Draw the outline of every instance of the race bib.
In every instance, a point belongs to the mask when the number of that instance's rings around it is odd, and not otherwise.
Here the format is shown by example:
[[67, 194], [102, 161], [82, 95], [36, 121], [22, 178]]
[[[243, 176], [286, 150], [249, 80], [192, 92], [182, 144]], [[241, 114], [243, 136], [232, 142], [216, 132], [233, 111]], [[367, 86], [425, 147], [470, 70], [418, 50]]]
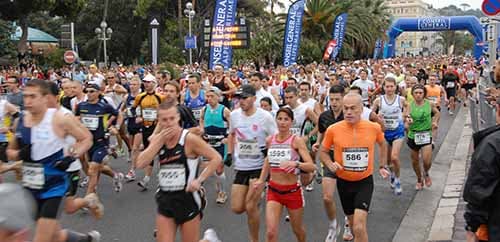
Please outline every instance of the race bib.
[[35, 189], [38, 190], [43, 188], [45, 183], [44, 168], [42, 164], [35, 163], [31, 163], [23, 162], [23, 169], [22, 167], [23, 176], [22, 180], [23, 186], [31, 189]]
[[272, 148], [268, 150], [268, 159], [271, 166], [272, 167], [279, 167], [281, 162], [286, 161], [290, 161], [291, 159], [291, 149], [289, 148]]
[[384, 116], [384, 122], [385, 128], [389, 129], [390, 130], [394, 130], [398, 128], [399, 124], [399, 120], [398, 116]]
[[301, 128], [299, 127], [292, 127], [291, 129], [290, 127], [290, 131], [293, 135], [300, 136], [301, 134]]
[[429, 131], [426, 131], [422, 132], [416, 132], [414, 138], [415, 144], [418, 145], [423, 145], [430, 144], [431, 142], [431, 134]]
[[447, 82], [446, 87], [447, 88], [454, 88], [455, 86], [455, 82]]
[[251, 157], [259, 157], [261, 153], [261, 151], [257, 141], [239, 141], [238, 144], [237, 149], [238, 147], [238, 153], [240, 158]]
[[201, 117], [202, 109], [200, 108], [198, 109], [192, 109], [193, 116], [194, 116], [196, 120], [199, 120]]
[[430, 102], [435, 103], [437, 103], [437, 97], [433, 96], [428, 96], [427, 98]]
[[130, 107], [126, 109], [127, 118], [128, 117], [133, 117], [132, 110], [131, 112], [132, 107]]
[[361, 148], [344, 148], [343, 151], [343, 162], [344, 170], [349, 171], [358, 172], [362, 172], [368, 169], [369, 155], [368, 148], [363, 147]]
[[157, 117], [157, 110], [155, 109], [146, 108], [148, 109], [143, 109], [143, 119], [146, 121], [156, 121]]
[[97, 130], [99, 122], [99, 118], [98, 117], [82, 116], [81, 120], [84, 126], [90, 130], [93, 131]]
[[159, 172], [158, 177], [159, 181], [159, 185], [162, 191], [167, 191], [165, 192], [174, 191], [180, 191], [185, 189], [186, 181], [186, 170], [183, 164], [170, 164], [168, 165], [162, 165]]
[[213, 147], [220, 147], [222, 144], [222, 140], [226, 137], [222, 135], [207, 135], [205, 136], [208, 143], [209, 144]]

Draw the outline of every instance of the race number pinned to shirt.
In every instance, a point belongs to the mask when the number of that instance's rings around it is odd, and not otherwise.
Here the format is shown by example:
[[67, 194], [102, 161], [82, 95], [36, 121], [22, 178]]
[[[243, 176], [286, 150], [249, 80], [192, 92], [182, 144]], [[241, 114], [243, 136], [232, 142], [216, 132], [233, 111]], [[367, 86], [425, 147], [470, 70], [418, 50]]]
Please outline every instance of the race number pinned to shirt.
[[43, 188], [45, 183], [44, 169], [43, 165], [44, 164], [23, 162], [23, 169], [22, 167], [23, 176], [22, 180], [23, 186], [28, 188], [33, 189], [39, 190]]
[[291, 126], [290, 131], [293, 135], [300, 136], [301, 134], [301, 128], [299, 127], [292, 127]]
[[454, 88], [455, 86], [455, 82], [447, 82], [446, 87], [447, 88]]
[[186, 183], [186, 170], [183, 164], [169, 164], [167, 165], [162, 165], [159, 172], [158, 176], [159, 180], [159, 185], [162, 191], [168, 192], [175, 191], [179, 191], [184, 190]]
[[146, 108], [144, 109], [143, 110], [143, 119], [146, 121], [156, 121], [157, 117], [157, 111], [156, 109]]
[[399, 124], [399, 117], [397, 116], [384, 116], [384, 124], [386, 128], [390, 130], [394, 130], [398, 128]]
[[430, 102], [435, 103], [437, 103], [437, 97], [433, 96], [428, 96], [427, 98]]
[[362, 172], [368, 169], [369, 155], [368, 148], [364, 147], [360, 147], [358, 148], [344, 148], [343, 151], [343, 162], [344, 170], [349, 171], [358, 172]]
[[193, 116], [194, 116], [196, 120], [200, 120], [201, 116], [202, 110], [201, 108], [196, 108], [198, 109], [192, 109]]
[[271, 166], [272, 167], [279, 167], [282, 161], [290, 161], [291, 159], [291, 149], [289, 148], [270, 148], [268, 151], [268, 159]]
[[238, 154], [240, 158], [259, 157], [261, 153], [261, 151], [258, 142], [255, 140], [240, 140], [237, 146], [238, 150]]
[[414, 138], [415, 144], [418, 145], [426, 145], [431, 143], [431, 134], [429, 131], [425, 131], [423, 132], [416, 132]]
[[97, 130], [99, 122], [99, 118], [98, 117], [88, 116], [82, 116], [81, 120], [84, 126], [90, 130], [93, 131]]

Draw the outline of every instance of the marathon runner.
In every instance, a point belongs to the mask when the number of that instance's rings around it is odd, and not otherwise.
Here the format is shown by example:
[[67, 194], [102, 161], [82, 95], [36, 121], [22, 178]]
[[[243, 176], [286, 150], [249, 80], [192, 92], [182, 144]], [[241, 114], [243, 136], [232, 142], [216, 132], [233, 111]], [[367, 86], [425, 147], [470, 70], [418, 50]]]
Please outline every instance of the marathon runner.
[[[110, 71], [106, 74], [106, 84], [104, 92], [104, 96], [105, 96], [112, 100], [115, 105], [114, 108], [119, 110], [123, 102], [123, 96], [127, 95], [127, 91], [120, 83], [119, 85], [116, 81], [118, 77], [114, 72]], [[123, 148], [123, 141], [127, 147], [129, 154], [131, 150], [130, 144], [128, 138], [125, 133], [124, 124], [118, 129], [119, 133], [116, 137], [118, 146], [117, 152], [119, 156], [125, 156], [125, 151]]]
[[[228, 108], [218, 102], [222, 96], [221, 91], [216, 87], [210, 87], [207, 91], [206, 96], [208, 104], [203, 109], [201, 113], [200, 126], [204, 128], [203, 139], [208, 143], [224, 158], [226, 151], [225, 145], [227, 138], [227, 131], [231, 112]], [[217, 194], [216, 203], [223, 204], [227, 201], [227, 195], [225, 187], [225, 183], [226, 177], [224, 171], [224, 164], [220, 164], [217, 168], [215, 175], [216, 179], [216, 186]], [[226, 164], [229, 166], [232, 164]]]
[[[385, 168], [387, 155], [386, 153], [387, 149], [382, 130], [380, 126], [376, 124], [365, 120], [361, 120], [361, 115], [363, 107], [362, 97], [357, 94], [348, 93], [344, 98], [343, 103], [343, 108], [344, 120], [336, 123], [326, 130], [322, 144], [320, 148], [320, 159], [327, 168], [337, 176], [337, 186], [341, 202], [343, 209], [349, 220], [349, 224], [354, 228], [354, 237], [356, 241], [368, 241], [368, 237], [366, 224], [374, 186], [372, 174], [374, 169], [374, 144], [377, 143], [380, 151], [379, 172], [384, 179], [389, 176], [389, 171]], [[334, 157], [333, 162], [330, 156], [330, 151], [333, 146], [334, 152]]]
[[126, 122], [127, 128], [127, 132], [129, 136], [129, 141], [133, 149], [129, 153], [130, 168], [128, 172], [125, 176], [127, 182], [135, 181], [136, 177], [135, 171], [136, 167], [136, 163], [137, 157], [140, 151], [140, 146], [142, 142], [142, 125], [137, 123], [136, 124], [137, 112], [133, 107], [136, 97], [141, 93], [140, 86], [141, 81], [138, 76], [134, 76], [129, 82], [130, 93], [126, 97], [125, 105], [122, 105], [122, 112], [125, 112]]
[[305, 201], [301, 185], [298, 181], [300, 172], [303, 171], [309, 173], [313, 172], [316, 168], [307, 148], [304, 141], [294, 134], [290, 132], [294, 117], [293, 111], [289, 107], [285, 107], [278, 110], [276, 119], [276, 123], [278, 127], [278, 133], [267, 138], [267, 156], [259, 180], [254, 183], [253, 189], [259, 190], [264, 186], [269, 175], [270, 179], [268, 183], [266, 213], [267, 241], [271, 242], [278, 241], [278, 234], [283, 206], [287, 208], [292, 229], [298, 241], [305, 242], [306, 238], [305, 228], [303, 222], [303, 209], [305, 205]]
[[441, 83], [445, 89], [449, 103], [447, 103], [449, 115], [453, 115], [455, 110], [456, 93], [457, 87], [459, 83], [459, 76], [457, 72], [452, 65], [448, 65], [446, 71], [443, 75], [443, 77]]
[[[168, 242], [175, 241], [177, 228], [180, 227], [182, 241], [187, 242], [199, 241], [200, 233], [200, 222], [204, 199], [200, 193], [201, 184], [211, 175], [222, 162], [221, 156], [197, 135], [191, 134], [188, 130], [184, 129], [179, 125], [180, 115], [176, 102], [168, 101], [163, 103], [158, 107], [159, 133], [152, 136], [149, 146], [138, 155], [137, 164], [140, 169], [150, 165], [155, 156], [159, 155], [160, 170], [158, 174], [159, 188], [155, 196], [158, 208], [156, 217], [157, 241], [162, 242]], [[197, 176], [200, 155], [208, 159], [208, 166]]]
[[[410, 103], [408, 113], [409, 113], [405, 120], [405, 125], [408, 130], [408, 137], [407, 144], [411, 151], [412, 166], [417, 177], [417, 182], [415, 188], [417, 191], [422, 190], [424, 183], [428, 188], [433, 184], [429, 174], [432, 163], [432, 128], [437, 126], [437, 121], [440, 115], [439, 111], [434, 104], [425, 99], [427, 92], [425, 86], [418, 84], [412, 87], [412, 94], [415, 100]], [[424, 170], [422, 174], [419, 162], [420, 158], [420, 152], [422, 157]]]
[[186, 91], [185, 90], [185, 95], [182, 99], [182, 103], [191, 110], [197, 122], [199, 123], [202, 112], [203, 107], [206, 105], [207, 101], [205, 95], [205, 90], [201, 89], [201, 80], [199, 74], [190, 74], [187, 79], [188, 87]]
[[[16, 162], [8, 164], [9, 161], [7, 157], [6, 150], [7, 150], [9, 137], [11, 133], [13, 124], [19, 115], [19, 109], [15, 106], [6, 100], [0, 100], [0, 183], [1, 181], [1, 174], [5, 173], [9, 171], [15, 171], [18, 179], [21, 175], [21, 162]], [[6, 120], [8, 117], [10, 121], [8, 126]]]
[[224, 66], [220, 64], [216, 64], [214, 68], [214, 76], [212, 80], [211, 81], [212, 85], [215, 86], [220, 89], [224, 97], [221, 103], [225, 106], [229, 108], [231, 107], [230, 103], [230, 98], [232, 94], [236, 91], [236, 86], [231, 82], [230, 78], [225, 76], [224, 73]]
[[362, 90], [363, 104], [366, 107], [370, 107], [370, 98], [372, 97], [372, 93], [375, 89], [375, 83], [368, 79], [368, 71], [365, 69], [361, 69], [359, 72], [359, 76], [360, 78], [356, 80], [352, 83], [352, 86], [356, 86], [358, 87]]
[[[434, 73], [429, 74], [429, 84], [425, 86], [427, 92], [427, 96], [426, 97], [430, 102], [434, 104], [438, 111], [441, 111], [441, 97], [444, 97], [445, 104], [449, 102], [447, 96], [445, 89], [440, 85], [438, 83], [437, 85], [438, 75]], [[438, 125], [436, 125], [436, 126], [432, 128], [432, 135], [433, 137], [437, 137], [438, 131]], [[436, 121], [436, 124], [439, 124], [439, 117]], [[432, 146], [434, 149], [434, 139], [432, 142]]]
[[234, 213], [239, 214], [246, 212], [249, 231], [249, 241], [254, 242], [259, 242], [259, 223], [260, 218], [258, 206], [263, 189], [262, 187], [257, 189], [250, 189], [259, 178], [264, 161], [265, 152], [265, 138], [277, 132], [276, 124], [270, 113], [254, 106], [256, 99], [256, 91], [253, 85], [242, 85], [240, 94], [240, 108], [231, 112], [228, 142], [228, 151], [226, 159], [232, 160], [234, 151], [235, 166], [234, 167], [236, 173], [231, 192], [231, 208]]
[[380, 118], [384, 121], [384, 128], [385, 126], [384, 136], [388, 146], [387, 154], [388, 154], [387, 160], [391, 170], [390, 181], [390, 185], [396, 195], [401, 195], [402, 191], [402, 187], [400, 179], [400, 169], [401, 165], [400, 158], [400, 151], [403, 144], [403, 140], [405, 136], [404, 119], [402, 118], [407, 116], [407, 104], [405, 98], [396, 94], [397, 85], [395, 77], [389, 76], [384, 79], [383, 87], [385, 94], [374, 100], [373, 106], [373, 110], [379, 113]]
[[[23, 160], [23, 184], [32, 194], [36, 202], [36, 227], [33, 242], [48, 242], [57, 241], [80, 242], [93, 242], [100, 241], [100, 235], [96, 230], [84, 235], [70, 230], [61, 230], [58, 220], [60, 205], [69, 185], [66, 170], [75, 160], [79, 156], [83, 155], [92, 145], [92, 139], [88, 132], [70, 117], [53, 108], [48, 108], [47, 96], [51, 90], [47, 81], [34, 79], [27, 82], [24, 91], [24, 102], [27, 112], [23, 113], [16, 124], [16, 138], [10, 142], [7, 153], [11, 160]], [[76, 142], [71, 148], [69, 153], [64, 152], [66, 142], [64, 137], [69, 135], [75, 138]]]

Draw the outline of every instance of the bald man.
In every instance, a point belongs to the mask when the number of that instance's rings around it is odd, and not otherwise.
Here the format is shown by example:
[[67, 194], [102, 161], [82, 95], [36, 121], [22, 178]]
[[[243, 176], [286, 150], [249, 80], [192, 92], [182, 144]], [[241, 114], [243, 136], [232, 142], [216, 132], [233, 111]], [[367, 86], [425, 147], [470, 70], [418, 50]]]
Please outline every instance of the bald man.
[[[354, 242], [363, 242], [368, 241], [367, 226], [367, 218], [372, 196], [374, 184], [372, 175], [375, 159], [375, 142], [379, 145], [380, 154], [379, 155], [379, 173], [384, 179], [389, 176], [389, 172], [386, 167], [387, 162], [386, 145], [383, 132], [379, 124], [360, 119], [363, 108], [363, 103], [361, 95], [352, 93], [348, 93], [343, 100], [343, 108], [344, 120], [336, 123], [332, 125], [326, 130], [322, 144], [320, 148], [320, 160], [327, 168], [337, 176], [337, 188], [344, 212], [347, 216], [354, 233]], [[332, 161], [329, 153], [333, 146], [334, 154]]]

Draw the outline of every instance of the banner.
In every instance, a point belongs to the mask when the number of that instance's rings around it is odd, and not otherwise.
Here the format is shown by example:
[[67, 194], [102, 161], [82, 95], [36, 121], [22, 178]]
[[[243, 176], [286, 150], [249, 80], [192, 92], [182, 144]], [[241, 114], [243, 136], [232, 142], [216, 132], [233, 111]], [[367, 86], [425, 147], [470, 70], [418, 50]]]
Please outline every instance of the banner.
[[[232, 47], [226, 44], [225, 45], [225, 41], [214, 41], [214, 36], [225, 36], [226, 33], [232, 29], [230, 28], [234, 25], [236, 13], [237, 0], [216, 0], [211, 35], [211, 44], [210, 51], [209, 68], [212, 69], [217, 64], [223, 65], [225, 69], [229, 69], [232, 64]], [[231, 41], [228, 38], [227, 41]]]
[[341, 50], [344, 38], [348, 15], [347, 13], [344, 13], [337, 16], [334, 22], [333, 29], [333, 38], [336, 42], [337, 44], [336, 49], [335, 47], [331, 56], [332, 59], [335, 59]]
[[383, 45], [383, 41], [381, 39], [377, 39], [377, 41], [376, 41], [373, 55], [373, 59], [378, 59], [379, 55], [380, 55], [380, 51]]
[[302, 27], [302, 19], [304, 11], [305, 4], [305, 0], [298, 0], [289, 7], [286, 24], [284, 37], [283, 54], [283, 64], [286, 68], [296, 62], [299, 50]]
[[333, 51], [333, 50], [336, 46], [336, 41], [334, 40], [330, 40], [328, 43], [323, 56], [323, 60], [325, 60], [325, 61], [329, 59]]

